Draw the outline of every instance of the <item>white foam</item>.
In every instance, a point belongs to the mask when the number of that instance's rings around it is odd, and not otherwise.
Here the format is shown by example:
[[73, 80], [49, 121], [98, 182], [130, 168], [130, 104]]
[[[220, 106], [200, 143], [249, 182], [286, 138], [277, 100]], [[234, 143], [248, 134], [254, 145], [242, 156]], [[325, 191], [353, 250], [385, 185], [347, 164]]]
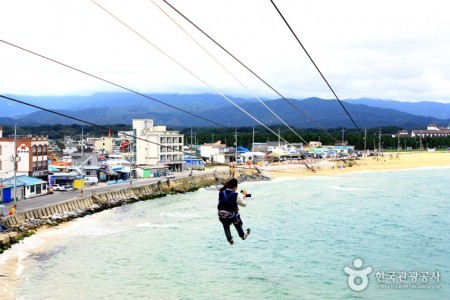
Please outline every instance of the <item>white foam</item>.
[[161, 215], [160, 216], [166, 217], [181, 218], [199, 218], [202, 216], [187, 214], [172, 212], [163, 212], [159, 214]]
[[356, 188], [344, 187], [343, 187], [339, 185], [336, 185], [329, 188], [342, 191], [370, 191], [371, 189]]
[[147, 222], [145, 223], [144, 223], [136, 225], [136, 227], [153, 228], [172, 228], [176, 229], [178, 227], [174, 224], [159, 224]]

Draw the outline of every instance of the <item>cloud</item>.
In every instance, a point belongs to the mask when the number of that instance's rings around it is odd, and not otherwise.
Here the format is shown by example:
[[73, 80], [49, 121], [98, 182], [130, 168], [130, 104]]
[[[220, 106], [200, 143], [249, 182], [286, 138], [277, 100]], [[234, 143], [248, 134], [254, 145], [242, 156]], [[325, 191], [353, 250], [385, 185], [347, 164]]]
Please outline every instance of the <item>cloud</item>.
[[[97, 1], [143, 36], [145, 40], [120, 23], [91, 1], [38, 0], [34, 1], [3, 1], [0, 5], [0, 36], [5, 40], [141, 92], [166, 92], [175, 93], [219, 91], [226, 94], [251, 97], [249, 93], [201, 49], [149, 0], [137, 0], [126, 4], [122, 1]], [[351, 0], [289, 1], [277, 0], [277, 4], [326, 78], [341, 98], [371, 97], [413, 101], [426, 100], [450, 102], [449, 82], [450, 78], [450, 39], [450, 19], [446, 16], [450, 4], [443, 0], [429, 2], [400, 0], [396, 1], [381, 0], [372, 2]], [[314, 96], [333, 99], [333, 96], [308, 58], [269, 2], [230, 0], [226, 1], [174, 0], [171, 3], [190, 18], [265, 80], [288, 97], [302, 98]], [[90, 78], [7, 45], [0, 42], [0, 62], [2, 66], [0, 92], [12, 94], [49, 95], [87, 94], [102, 91], [114, 91], [118, 89], [103, 82]], [[233, 60], [159, 0], [153, 0], [193, 36], [229, 70], [260, 97], [279, 97]], [[184, 68], [170, 59], [167, 54], [179, 62]]]

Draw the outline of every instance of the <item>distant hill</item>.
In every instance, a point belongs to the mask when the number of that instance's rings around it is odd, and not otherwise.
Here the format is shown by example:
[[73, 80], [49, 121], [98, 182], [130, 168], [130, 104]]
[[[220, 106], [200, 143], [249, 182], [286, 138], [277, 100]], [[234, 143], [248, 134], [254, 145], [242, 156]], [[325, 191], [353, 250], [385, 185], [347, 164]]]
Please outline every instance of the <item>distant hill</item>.
[[[84, 109], [108, 107], [113, 108], [121, 108], [131, 106], [135, 107], [140, 106], [145, 107], [149, 110], [155, 110], [162, 113], [171, 113], [177, 110], [159, 102], [163, 102], [183, 109], [189, 109], [193, 112], [199, 110], [201, 111], [231, 105], [230, 103], [218, 95], [212, 94], [145, 94], [154, 100], [132, 93], [97, 93], [90, 96], [45, 96], [39, 97], [16, 95], [4, 95], [6, 96], [35, 105], [54, 110], [77, 111]], [[8, 117], [17, 118], [33, 112], [39, 111], [38, 109], [21, 104], [5, 99], [0, 99], [0, 107], [5, 108], [0, 110], [0, 117]], [[249, 99], [230, 97], [229, 98], [239, 105], [246, 103], [257, 102], [257, 99]]]
[[[358, 105], [345, 103], [346, 108], [359, 127], [364, 128], [370, 128], [382, 126], [397, 126], [408, 129], [417, 128], [424, 128], [431, 123], [436, 123], [442, 125], [447, 124], [448, 120], [440, 120], [436, 118], [419, 116], [414, 115], [401, 112], [391, 109], [386, 109], [370, 107], [366, 105]], [[337, 101], [318, 99], [320, 98], [310, 98], [302, 100], [290, 100], [297, 107], [323, 128], [354, 127], [350, 119]], [[269, 107], [287, 123], [290, 125], [302, 128], [308, 128], [317, 127], [310, 121], [294, 109], [283, 100], [274, 100], [265, 102]], [[223, 120], [229, 124], [234, 124], [237, 126], [249, 126], [256, 125], [256, 122], [252, 120], [242, 112], [234, 108], [224, 108], [207, 111], [207, 115], [227, 115], [227, 118]], [[271, 125], [282, 124], [279, 120], [260, 104], [247, 104], [241, 105], [244, 109], [266, 124]]]
[[384, 100], [361, 98], [363, 99], [350, 99], [345, 101], [352, 104], [362, 104], [373, 107], [393, 109], [415, 115], [432, 117], [440, 119], [450, 119], [450, 104], [447, 104], [435, 102], [428, 102], [424, 101], [420, 102], [404, 102], [389, 100]]
[[[156, 123], [174, 127], [217, 126], [201, 119], [136, 95], [114, 93], [110, 94], [98, 94], [94, 97], [75, 97], [79, 101], [76, 108], [57, 109], [41, 99], [40, 105], [51, 108], [65, 114], [94, 123], [102, 125], [121, 124], [131, 124], [132, 118], [153, 118]], [[199, 95], [159, 95], [157, 99], [228, 127], [258, 125], [254, 120], [219, 96], [207, 94]], [[441, 119], [433, 117], [416, 115], [399, 111], [394, 109], [380, 108], [363, 104], [356, 104], [359, 100], [353, 100], [343, 103], [360, 128], [372, 128], [382, 126], [397, 126], [407, 129], [424, 128], [431, 123], [435, 123], [441, 126], [447, 126], [450, 122], [449, 118]], [[350, 119], [336, 100], [327, 100], [316, 98], [309, 98], [302, 100], [290, 100], [295, 106], [323, 128], [354, 127]], [[60, 116], [43, 111], [36, 111], [23, 116], [0, 119], [0, 125], [30, 125], [34, 126], [40, 124], [72, 124], [77, 122]], [[308, 120], [305, 116], [297, 111], [283, 99], [264, 101], [267, 105], [289, 125], [302, 128], [313, 128], [317, 126]], [[260, 103], [255, 100], [236, 98], [230, 98], [266, 125], [282, 125], [281, 121], [272, 114]], [[64, 105], [58, 102], [60, 106], [71, 106], [70, 101], [66, 99]], [[36, 101], [35, 97], [29, 101]]]

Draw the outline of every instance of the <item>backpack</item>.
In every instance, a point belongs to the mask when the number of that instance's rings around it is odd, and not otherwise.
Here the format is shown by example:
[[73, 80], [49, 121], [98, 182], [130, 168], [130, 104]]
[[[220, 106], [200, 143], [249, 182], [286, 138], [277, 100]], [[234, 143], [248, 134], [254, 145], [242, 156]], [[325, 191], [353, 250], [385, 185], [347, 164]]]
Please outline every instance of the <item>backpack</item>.
[[235, 191], [225, 189], [219, 192], [219, 197], [218, 210], [224, 210], [230, 212], [234, 212], [238, 210], [237, 197], [238, 193], [234, 192]]

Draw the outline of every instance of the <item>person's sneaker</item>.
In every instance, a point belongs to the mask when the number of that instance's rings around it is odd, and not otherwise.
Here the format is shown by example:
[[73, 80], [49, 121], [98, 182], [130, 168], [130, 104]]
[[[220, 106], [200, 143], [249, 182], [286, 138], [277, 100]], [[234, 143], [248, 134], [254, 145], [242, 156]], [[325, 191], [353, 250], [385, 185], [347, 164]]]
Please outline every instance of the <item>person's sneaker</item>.
[[250, 233], [250, 228], [247, 228], [246, 231], [246, 233], [245, 233], [243, 238], [241, 239], [245, 240], [248, 236]]
[[232, 245], [234, 244], [234, 240], [232, 239], [227, 242], [231, 243], [229, 244]]

